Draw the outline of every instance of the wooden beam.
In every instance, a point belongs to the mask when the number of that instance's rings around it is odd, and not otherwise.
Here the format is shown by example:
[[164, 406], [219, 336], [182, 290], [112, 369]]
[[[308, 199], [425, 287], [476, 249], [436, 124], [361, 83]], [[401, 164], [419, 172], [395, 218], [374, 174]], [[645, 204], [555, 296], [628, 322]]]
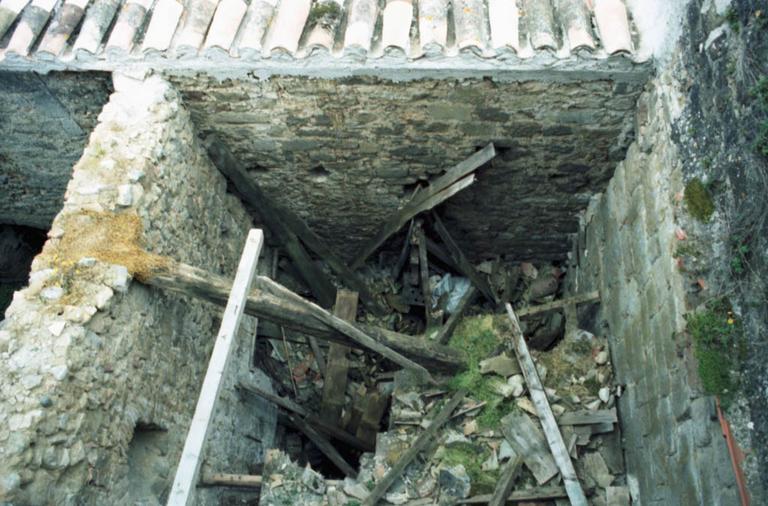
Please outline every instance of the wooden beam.
[[242, 488], [259, 489], [262, 484], [262, 476], [258, 475], [249, 475], [222, 473], [212, 473], [203, 475], [199, 486], [218, 486]]
[[362, 300], [367, 309], [376, 314], [383, 315], [387, 310], [370, 290], [364, 280], [351, 269], [348, 264], [296, 215], [288, 209], [276, 203], [272, 197], [264, 192], [221, 141], [216, 136], [210, 136], [205, 143], [212, 161], [231, 182], [247, 203], [258, 211], [262, 219], [284, 245], [323, 307], [330, 307], [334, 299], [335, 290], [329, 279], [320, 270], [306, 265], [308, 257], [301, 244], [295, 245], [299, 240], [319, 257], [325, 261], [343, 283], [359, 293]]
[[429, 253], [436, 258], [446, 266], [457, 272], [461, 271], [459, 267], [446, 251], [437, 243], [433, 241], [427, 237], [426, 240], [428, 252]]
[[446, 324], [442, 326], [434, 340], [443, 345], [447, 345], [452, 335], [466, 310], [474, 299], [477, 294], [477, 290], [475, 286], [471, 285], [460, 301], [455, 310], [450, 316]]
[[379, 432], [381, 420], [383, 416], [389, 401], [388, 397], [377, 391], [375, 391], [366, 397], [366, 404], [358, 427], [356, 431], [356, 436], [361, 439], [375, 446], [376, 437]]
[[238, 329], [244, 313], [245, 302], [253, 279], [264, 238], [261, 230], [252, 229], [248, 235], [227, 302], [195, 410], [176, 472], [172, 488], [168, 498], [167, 506], [181, 506], [192, 504], [192, 497], [201, 463], [204, 447], [210, 428], [211, 422], [217, 403], [223, 380], [227, 372]]
[[516, 313], [518, 317], [527, 316], [564, 307], [568, 305], [592, 302], [596, 302], [600, 300], [599, 290], [552, 301], [547, 303], [518, 309]]
[[470, 185], [474, 182], [474, 176], [466, 176], [496, 156], [494, 145], [490, 144], [450, 169], [443, 175], [431, 182], [429, 186], [413, 197], [398, 211], [389, 218], [381, 227], [377, 233], [361, 250], [352, 263], [352, 267], [356, 269], [361, 266], [370, 255], [412, 218], [418, 214], [434, 207]]
[[[328, 354], [328, 373], [324, 381], [320, 414], [321, 418], [327, 421], [332, 422], [340, 419], [345, 402], [349, 363], [348, 359], [349, 347], [338, 343], [331, 343]], [[346, 290], [338, 290], [336, 296], [336, 302], [334, 308], [334, 315], [352, 323], [356, 320], [358, 304], [358, 293]]]
[[613, 408], [605, 410], [595, 410], [597, 411], [584, 410], [572, 411], [563, 413], [557, 420], [560, 425], [585, 425], [602, 424], [606, 423], [611, 424], [618, 423], [616, 408]]
[[515, 454], [508, 462], [502, 471], [501, 475], [491, 498], [488, 502], [489, 506], [501, 506], [507, 503], [507, 498], [511, 492], [518, 474], [522, 466], [522, 456]]
[[414, 231], [414, 236], [418, 249], [419, 269], [422, 292], [425, 308], [425, 324], [427, 333], [434, 325], [434, 320], [432, 316], [431, 303], [431, 290], [429, 280], [429, 270], [428, 265], [426, 241], [422, 222], [418, 219]]
[[466, 395], [466, 390], [463, 389], [456, 392], [444, 407], [440, 411], [431, 422], [428, 428], [422, 432], [394, 465], [382, 478], [375, 486], [368, 497], [362, 502], [364, 506], [375, 506], [405, 469], [432, 440], [437, 432], [449, 419], [455, 409]]
[[561, 473], [570, 502], [574, 506], [587, 506], [585, 495], [577, 476], [567, 448], [564, 442], [537, 371], [524, 339], [517, 316], [509, 303], [504, 304], [511, 323], [512, 340], [516, 355], [528, 387], [531, 399], [535, 407], [544, 432], [551, 451]]
[[289, 420], [297, 426], [315, 445], [319, 450], [329, 458], [333, 464], [347, 476], [353, 479], [357, 477], [357, 472], [339, 453], [327, 439], [320, 434], [311, 426], [300, 417], [289, 415]]
[[275, 404], [281, 408], [304, 418], [309, 422], [328, 434], [332, 437], [353, 447], [365, 451], [370, 451], [375, 448], [363, 441], [333, 424], [326, 422], [293, 401], [279, 396], [263, 390], [256, 385], [249, 381], [241, 378], [238, 384], [239, 388], [263, 398]]
[[[563, 498], [567, 496], [565, 489], [561, 486], [545, 487], [514, 491], [507, 497], [506, 504], [533, 501], [542, 501]], [[458, 501], [459, 504], [488, 504], [492, 497], [490, 493], [471, 497]]]
[[[331, 315], [320, 308], [283, 287], [276, 292], [271, 288], [278, 284], [267, 278], [257, 276], [254, 281], [257, 289], [251, 291], [246, 304], [245, 312], [296, 332], [326, 340], [359, 347], [361, 343], [348, 335], [350, 326], [358, 332], [364, 333], [380, 344], [409, 357], [423, 366], [438, 372], [455, 373], [465, 367], [467, 357], [461, 351], [432, 343], [423, 338], [408, 336], [370, 325], [346, 323], [347, 327], [340, 330], [337, 325], [330, 325], [327, 320]], [[182, 295], [197, 297], [213, 303], [224, 305], [231, 285], [228, 280], [220, 276], [186, 264], [171, 262], [141, 280], [147, 284]], [[284, 295], [290, 293], [290, 298]]]
[[514, 410], [501, 419], [501, 431], [516, 453], [522, 457], [525, 464], [531, 472], [539, 485], [546, 483], [559, 473], [557, 465], [549, 450], [547, 440], [539, 425], [533, 421], [529, 415], [519, 410]]
[[489, 301], [495, 304], [499, 302], [487, 282], [468, 260], [443, 223], [438, 214], [433, 212], [432, 214], [434, 227], [447, 249], [450, 255], [458, 266], [461, 273], [468, 278]]

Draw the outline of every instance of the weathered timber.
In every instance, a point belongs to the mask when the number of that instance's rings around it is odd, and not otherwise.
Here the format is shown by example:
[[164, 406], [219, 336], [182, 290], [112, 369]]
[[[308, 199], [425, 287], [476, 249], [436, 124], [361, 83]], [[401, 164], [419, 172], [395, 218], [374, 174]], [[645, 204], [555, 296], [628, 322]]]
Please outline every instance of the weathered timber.
[[330, 459], [333, 464], [347, 476], [353, 478], [357, 478], [357, 472], [339, 453], [327, 439], [320, 434], [310, 425], [300, 417], [289, 415], [289, 419], [314, 443], [316, 447]]
[[427, 237], [426, 240], [428, 252], [430, 254], [436, 258], [442, 263], [451, 269], [458, 272], [460, 268], [445, 250], [444, 248], [437, 243], [433, 241]]
[[420, 278], [425, 310], [425, 320], [427, 332], [433, 327], [435, 323], [432, 314], [431, 293], [431, 289], [429, 281], [429, 269], [428, 264], [426, 242], [422, 223], [419, 219], [414, 230], [414, 237], [418, 250], [418, 254]]
[[[408, 336], [374, 326], [346, 323], [327, 312], [267, 278], [257, 276], [254, 282], [257, 289], [250, 292], [246, 305], [246, 313], [267, 320], [291, 330], [308, 335], [357, 347], [372, 348], [349, 335], [351, 327], [357, 337], [361, 333], [380, 345], [408, 356], [423, 366], [438, 372], [455, 373], [466, 365], [466, 356], [459, 351], [432, 343], [422, 338]], [[141, 281], [150, 285], [187, 296], [193, 296], [221, 305], [225, 305], [230, 284], [225, 278], [185, 264], [171, 263]], [[281, 287], [279, 296], [272, 293], [274, 285]], [[337, 322], [347, 324], [341, 330]], [[292, 294], [288, 298], [285, 293]]]
[[[520, 502], [549, 500], [563, 498], [567, 496], [565, 489], [561, 486], [552, 486], [523, 490], [513, 491], [506, 499], [506, 504]], [[490, 493], [471, 497], [458, 501], [459, 504], [488, 504], [492, 497]]]
[[521, 308], [515, 311], [518, 317], [527, 316], [564, 307], [570, 305], [600, 301], [600, 296], [599, 291], [593, 291], [553, 301], [543, 304]]
[[612, 424], [618, 422], [616, 408], [611, 408], [613, 409], [591, 411], [589, 410], [580, 410], [563, 413], [557, 420], [560, 425], [587, 425], [608, 423]]
[[375, 506], [405, 469], [432, 440], [435, 436], [436, 432], [447, 422], [455, 409], [466, 395], [466, 390], [463, 389], [456, 392], [448, 402], [432, 420], [428, 428], [419, 434], [417, 438], [401, 457], [376, 485], [367, 498], [363, 501], [363, 505], [368, 506]]
[[499, 302], [487, 282], [468, 260], [443, 223], [437, 213], [432, 213], [434, 228], [447, 248], [450, 255], [458, 266], [463, 275], [467, 277], [489, 301], [495, 304]]
[[559, 469], [570, 501], [573, 506], [586, 506], [587, 502], [584, 492], [575, 471], [566, 446], [564, 442], [534, 363], [530, 354], [520, 327], [519, 321], [511, 305], [507, 302], [505, 306], [510, 320], [513, 345], [516, 355], [528, 387], [531, 399], [535, 407], [548, 444]]
[[389, 401], [388, 397], [377, 391], [365, 397], [365, 405], [359, 425], [356, 431], [356, 436], [370, 444], [375, 445], [376, 437], [379, 431], [381, 421]]
[[404, 267], [409, 255], [412, 237], [414, 226], [415, 221], [411, 218], [408, 230], [406, 234], [404, 243], [401, 252], [395, 265], [392, 271], [392, 278], [395, 280], [399, 279], [399, 277]]
[[475, 178], [469, 174], [497, 155], [493, 144], [490, 144], [450, 169], [415, 196], [385, 222], [374, 237], [365, 245], [352, 263], [353, 268], [359, 268], [370, 255], [412, 218], [418, 214], [434, 207], [473, 183]]
[[[350, 351], [349, 347], [338, 343], [331, 343], [328, 354], [328, 373], [324, 380], [321, 409], [321, 419], [331, 422], [339, 419], [344, 408], [349, 364], [347, 356]], [[339, 290], [336, 295], [336, 301], [333, 313], [338, 317], [348, 321], [354, 322], [357, 314], [358, 300], [358, 293], [346, 290]]]
[[226, 304], [218, 334], [211, 355], [190, 426], [187, 435], [167, 503], [170, 506], [185, 506], [194, 502], [193, 497], [206, 440], [209, 433], [223, 380], [228, 372], [232, 351], [236, 346], [236, 338], [244, 312], [244, 302], [250, 290], [264, 239], [263, 232], [257, 229], [252, 229], [247, 236], [244, 248]]
[[332, 437], [353, 447], [365, 451], [372, 451], [374, 447], [370, 445], [335, 425], [326, 422], [291, 400], [265, 391], [246, 379], [241, 378], [238, 387], [246, 391], [272, 402], [281, 408], [289, 412], [294, 413], [306, 419], [306, 421], [314, 425]]
[[477, 293], [477, 288], [471, 285], [460, 301], [458, 305], [445, 324], [441, 328], [435, 338], [435, 341], [443, 345], [447, 344], [466, 310], [474, 299]]
[[546, 483], [556, 475], [558, 471], [557, 465], [548, 449], [546, 439], [540, 428], [531, 419], [527, 414], [521, 411], [516, 411], [508, 414], [501, 421], [501, 431], [516, 453], [522, 457], [525, 464], [531, 472], [539, 485]]
[[493, 494], [491, 498], [488, 502], [489, 506], [501, 506], [505, 504], [507, 499], [511, 492], [518, 474], [521, 468], [523, 459], [519, 454], [515, 454], [507, 463], [502, 471]]
[[[217, 137], [211, 135], [206, 141], [206, 147], [213, 162], [232, 183], [248, 204], [257, 210], [271, 231], [277, 235], [307, 282], [305, 275], [309, 275], [312, 281], [310, 285], [324, 307], [330, 307], [333, 302], [335, 290], [327, 277], [314, 264], [307, 266], [306, 261], [309, 257], [301, 245], [295, 246], [299, 240], [319, 257], [324, 260], [346, 285], [359, 293], [364, 305], [372, 312], [381, 315], [387, 311], [382, 304], [370, 290], [362, 278], [351, 269], [346, 262], [297, 216], [289, 210], [278, 204], [250, 177], [239, 162]], [[320, 293], [315, 292], [316, 288]]]
[[259, 489], [262, 484], [262, 476], [258, 475], [249, 475], [222, 473], [204, 473], [200, 482], [200, 486], [208, 486], [206, 487], [219, 486], [255, 489]]

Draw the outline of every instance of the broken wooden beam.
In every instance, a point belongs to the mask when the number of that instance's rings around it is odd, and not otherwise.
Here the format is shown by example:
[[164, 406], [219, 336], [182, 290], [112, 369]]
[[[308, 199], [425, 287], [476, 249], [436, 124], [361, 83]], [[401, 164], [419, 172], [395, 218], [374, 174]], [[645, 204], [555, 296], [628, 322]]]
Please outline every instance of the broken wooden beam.
[[489, 506], [502, 506], [506, 504], [507, 498], [511, 492], [518, 474], [522, 466], [522, 456], [515, 454], [507, 463], [502, 471], [493, 494], [491, 498], [488, 502]]
[[474, 176], [469, 174], [493, 158], [496, 154], [493, 144], [488, 144], [485, 148], [475, 153], [449, 170], [444, 174], [431, 182], [429, 186], [414, 196], [385, 222], [374, 237], [364, 245], [360, 252], [352, 263], [352, 269], [359, 268], [372, 253], [377, 249], [392, 235], [402, 228], [413, 217], [438, 205], [474, 182]]
[[[565, 489], [561, 486], [551, 486], [545, 487], [514, 491], [506, 498], [506, 504], [533, 501], [542, 501], [563, 498], [567, 496]], [[458, 501], [458, 504], [488, 504], [492, 497], [491, 493], [471, 497]]]
[[573, 506], [586, 506], [587, 502], [584, 492], [577, 476], [567, 448], [564, 442], [534, 363], [530, 354], [520, 327], [519, 321], [511, 305], [507, 302], [505, 306], [511, 325], [511, 329], [513, 346], [530, 394], [531, 399], [536, 409], [543, 430], [555, 461], [559, 469], [570, 501]]
[[299, 241], [327, 263], [345, 285], [358, 292], [366, 308], [375, 314], [382, 315], [387, 310], [370, 290], [364, 280], [350, 268], [347, 263], [336, 253], [294, 213], [275, 202], [247, 173], [243, 167], [223, 143], [215, 136], [211, 136], [206, 139], [205, 144], [211, 159], [216, 166], [232, 183], [245, 202], [257, 210], [267, 226], [279, 239], [309, 285], [324, 307], [331, 307], [335, 296], [335, 289], [325, 274], [313, 264], [307, 265], [311, 260], [301, 244], [295, 245]]
[[306, 419], [306, 421], [316, 426], [322, 431], [328, 434], [332, 437], [362, 451], [372, 451], [374, 447], [337, 426], [321, 419], [317, 416], [309, 412], [303, 407], [291, 400], [266, 391], [246, 379], [241, 378], [237, 386], [245, 391], [256, 395], [273, 403], [288, 412], [293, 413]]
[[200, 486], [209, 487], [217, 486], [243, 488], [254, 489], [260, 489], [262, 484], [262, 476], [258, 475], [228, 474], [230, 473], [204, 473], [200, 481]]
[[[331, 343], [328, 353], [328, 373], [324, 379], [320, 417], [330, 422], [340, 419], [345, 402], [349, 362], [347, 357], [350, 350], [348, 346], [337, 343]], [[339, 290], [336, 295], [336, 302], [334, 308], [334, 315], [347, 321], [355, 322], [358, 304], [358, 293], [345, 290]]]
[[427, 237], [426, 240], [428, 253], [437, 259], [446, 266], [455, 271], [459, 273], [460, 268], [445, 250], [444, 248], [437, 243]]
[[365, 401], [365, 405], [359, 425], [356, 431], [356, 436], [364, 441], [375, 446], [376, 437], [380, 429], [381, 420], [386, 410], [390, 398], [376, 391], [371, 394], [367, 395]]
[[565, 298], [556, 300], [543, 304], [521, 308], [515, 311], [518, 317], [527, 316], [564, 307], [570, 305], [592, 302], [596, 302], [600, 300], [600, 295], [599, 291], [594, 291], [580, 294]]
[[447, 321], [441, 328], [435, 338], [436, 342], [443, 345], [447, 345], [452, 335], [466, 310], [474, 299], [477, 294], [476, 286], [470, 285], [467, 291], [463, 296], [456, 308]]
[[[335, 317], [323, 309], [299, 296], [268, 278], [257, 276], [254, 282], [256, 289], [249, 294], [245, 310], [248, 314], [271, 321], [280, 326], [322, 339], [338, 342], [375, 351], [384, 348], [390, 356], [395, 352], [395, 363], [419, 364], [434, 371], [454, 373], [466, 366], [466, 357], [462, 352], [432, 343], [423, 338], [408, 336], [374, 326], [349, 323]], [[183, 295], [196, 297], [221, 305], [225, 305], [230, 284], [226, 278], [186, 264], [169, 262], [149, 275], [141, 278], [141, 282]], [[401, 360], [397, 355], [403, 358], [408, 355], [411, 359]], [[365, 335], [362, 343], [358, 338]]]
[[414, 229], [414, 238], [418, 251], [420, 281], [422, 290], [422, 295], [424, 299], [425, 315], [425, 325], [427, 333], [434, 325], [434, 320], [432, 315], [431, 290], [429, 279], [429, 266], [427, 256], [427, 252], [426, 241], [422, 221], [418, 219]]
[[508, 414], [502, 419], [500, 428], [502, 433], [517, 455], [521, 456], [526, 466], [531, 471], [538, 485], [546, 483], [552, 479], [558, 472], [558, 467], [548, 448], [546, 438], [539, 425], [534, 422], [528, 414], [517, 410]]
[[616, 408], [592, 411], [590, 410], [583, 410], [571, 411], [563, 413], [557, 420], [560, 425], [598, 425], [607, 423], [610, 424], [618, 423]]
[[420, 433], [416, 439], [400, 458], [375, 486], [368, 497], [363, 501], [363, 506], [375, 506], [387, 491], [400, 476], [405, 469], [432, 440], [437, 432], [449, 419], [454, 410], [464, 398], [467, 392], [463, 389], [456, 392], [448, 402], [432, 420], [427, 429]]
[[441, 220], [437, 213], [432, 213], [434, 227], [447, 249], [449, 254], [458, 266], [461, 273], [470, 280], [475, 287], [493, 304], [498, 304], [498, 300], [485, 279], [478, 273], [474, 266], [470, 263]]
[[308, 437], [323, 454], [325, 454], [332, 463], [347, 476], [353, 479], [357, 477], [357, 471], [344, 459], [330, 442], [305, 421], [301, 417], [289, 415], [289, 420], [303, 433]]

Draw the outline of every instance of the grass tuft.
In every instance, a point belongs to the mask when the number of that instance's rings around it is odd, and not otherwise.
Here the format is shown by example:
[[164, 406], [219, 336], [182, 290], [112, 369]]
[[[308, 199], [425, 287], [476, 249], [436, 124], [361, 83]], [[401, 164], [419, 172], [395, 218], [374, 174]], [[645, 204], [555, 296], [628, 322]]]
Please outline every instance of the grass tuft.
[[714, 202], [709, 191], [700, 179], [694, 178], [686, 185], [684, 193], [684, 200], [689, 213], [696, 219], [704, 223], [709, 222], [715, 209]]

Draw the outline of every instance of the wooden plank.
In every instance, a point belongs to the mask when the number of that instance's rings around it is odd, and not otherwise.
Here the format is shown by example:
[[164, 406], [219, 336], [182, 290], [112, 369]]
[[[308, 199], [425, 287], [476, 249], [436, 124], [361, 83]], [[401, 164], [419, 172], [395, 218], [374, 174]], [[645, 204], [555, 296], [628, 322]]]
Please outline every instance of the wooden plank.
[[443, 223], [437, 213], [432, 213], [434, 227], [436, 231], [445, 245], [450, 255], [458, 266], [461, 273], [468, 278], [489, 301], [495, 304], [499, 302], [487, 282], [468, 260]]
[[382, 395], [380, 392], [376, 391], [366, 397], [366, 403], [359, 426], [356, 431], [356, 436], [361, 439], [375, 446], [376, 437], [379, 431], [381, 420], [386, 410], [389, 401], [388, 396]]
[[334, 424], [327, 423], [301, 406], [289, 399], [285, 398], [279, 396], [263, 390], [246, 379], [241, 378], [238, 384], [239, 388], [263, 398], [275, 404], [286, 411], [294, 413], [306, 419], [306, 421], [318, 427], [318, 428], [332, 437], [353, 447], [365, 451], [372, 451], [373, 447], [351, 434], [345, 431]]
[[445, 250], [442, 246], [428, 238], [426, 238], [428, 253], [436, 258], [445, 265], [454, 271], [459, 272], [460, 268]]
[[289, 415], [289, 420], [295, 424], [315, 445], [325, 455], [347, 476], [353, 478], [357, 478], [357, 472], [339, 453], [327, 439], [320, 434], [300, 417]]
[[[332, 422], [340, 419], [345, 400], [349, 363], [347, 356], [350, 351], [350, 347], [336, 343], [331, 343], [328, 354], [328, 373], [325, 378], [322, 397], [321, 412], [321, 418], [327, 421]], [[358, 304], [358, 293], [342, 289], [337, 291], [334, 312], [335, 316], [352, 322], [356, 320]]]
[[397, 212], [392, 215], [380, 228], [376, 235], [363, 247], [352, 263], [353, 268], [359, 268], [370, 255], [412, 218], [418, 214], [432, 208], [474, 182], [474, 178], [469, 174], [493, 158], [496, 154], [493, 144], [489, 144], [483, 149], [477, 152], [447, 171], [444, 175], [436, 179], [426, 188], [416, 195]]
[[420, 434], [408, 449], [376, 485], [369, 495], [363, 502], [364, 506], [375, 506], [405, 469], [432, 440], [437, 432], [449, 419], [455, 409], [466, 395], [466, 390], [463, 389], [456, 392], [430, 423], [429, 427]]
[[573, 304], [578, 304], [590, 302], [596, 302], [600, 300], [600, 295], [598, 290], [581, 294], [566, 298], [556, 300], [543, 304], [521, 308], [516, 311], [517, 316], [521, 317], [561, 308]]
[[259, 489], [262, 484], [262, 476], [258, 475], [249, 475], [222, 473], [204, 473], [199, 486], [218, 486], [242, 488]]
[[435, 338], [435, 341], [444, 345], [448, 344], [452, 335], [466, 310], [477, 295], [477, 290], [475, 286], [470, 286], [465, 294], [460, 301], [456, 309], [451, 315], [445, 325], [442, 326]]
[[[317, 311], [322, 309], [281, 286], [281, 293], [275, 294], [272, 288], [276, 283], [268, 278], [257, 276], [254, 283], [258, 287], [249, 294], [245, 312], [302, 334], [358, 347], [358, 341], [348, 336], [349, 330], [328, 323], [325, 315], [318, 316]], [[423, 366], [438, 372], [455, 373], [466, 365], [466, 357], [463, 352], [433, 343], [423, 338], [406, 335], [371, 325], [346, 323], [382, 345], [409, 357]], [[169, 291], [199, 298], [216, 304], [225, 305], [231, 284], [226, 278], [189, 265], [170, 261], [156, 270], [149, 276], [140, 280], [145, 283]], [[292, 295], [288, 298], [286, 292]]]
[[548, 449], [546, 439], [540, 428], [531, 419], [527, 414], [521, 411], [514, 411], [504, 417], [501, 421], [501, 431], [517, 454], [521, 456], [526, 466], [530, 469], [539, 485], [546, 483], [556, 475], [558, 471], [557, 465]]
[[516, 454], [509, 460], [502, 471], [493, 494], [491, 498], [488, 502], [489, 506], [502, 506], [507, 502], [507, 498], [511, 492], [522, 465], [523, 460], [521, 455]]
[[[520, 502], [533, 501], [541, 501], [562, 498], [567, 496], [565, 489], [561, 486], [552, 486], [523, 490], [513, 491], [506, 499], [507, 504]], [[492, 497], [491, 493], [471, 497], [458, 501], [459, 504], [488, 504]]]
[[245, 303], [253, 279], [264, 238], [261, 230], [252, 229], [248, 235], [224, 312], [221, 325], [214, 346], [190, 427], [186, 439], [167, 504], [171, 506], [191, 505], [193, 493], [201, 463], [204, 446], [209, 431], [222, 383], [235, 343], [236, 335], [244, 313]]
[[435, 323], [432, 316], [431, 291], [429, 280], [429, 273], [425, 235], [423, 229], [422, 222], [418, 219], [414, 232], [414, 236], [418, 250], [419, 269], [422, 292], [425, 310], [425, 318], [427, 333], [433, 327]]
[[[223, 143], [214, 136], [210, 136], [205, 143], [212, 160], [222, 173], [230, 180], [246, 202], [257, 210], [267, 225], [283, 243], [298, 268], [302, 269], [302, 276], [308, 275], [316, 286], [310, 285], [318, 297], [323, 307], [330, 307], [335, 297], [335, 289], [323, 272], [305, 264], [308, 257], [301, 244], [296, 245], [299, 240], [308, 248], [325, 261], [346, 285], [358, 292], [365, 307], [372, 312], [381, 315], [387, 310], [370, 290], [364, 280], [351, 269], [348, 264], [296, 215], [286, 208], [278, 204], [257, 185]], [[298, 260], [293, 258], [298, 254]]]
[[587, 501], [559, 429], [534, 363], [529, 352], [517, 317], [510, 304], [506, 303], [506, 308], [511, 324], [512, 340], [516, 355], [528, 387], [531, 399], [539, 416], [542, 428], [546, 436], [548, 444], [562, 476], [569, 499], [574, 506], [587, 506]]
[[571, 411], [563, 413], [557, 420], [560, 425], [585, 425], [609, 423], [609, 424], [618, 423], [617, 413], [615, 408], [604, 410], [595, 410], [597, 411], [583, 410]]

